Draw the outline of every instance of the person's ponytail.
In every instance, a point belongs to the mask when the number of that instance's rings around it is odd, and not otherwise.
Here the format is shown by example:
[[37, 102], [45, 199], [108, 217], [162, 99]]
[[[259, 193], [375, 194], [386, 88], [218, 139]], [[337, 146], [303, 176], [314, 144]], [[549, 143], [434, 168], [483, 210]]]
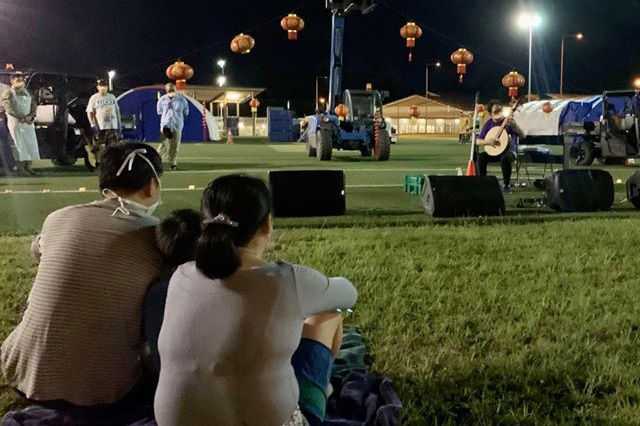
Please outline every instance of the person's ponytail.
[[232, 233], [234, 228], [218, 223], [210, 223], [205, 225], [202, 233], [198, 240], [195, 253], [195, 259], [197, 268], [206, 276], [211, 279], [225, 278], [231, 275], [240, 267], [241, 261], [235, 245]]

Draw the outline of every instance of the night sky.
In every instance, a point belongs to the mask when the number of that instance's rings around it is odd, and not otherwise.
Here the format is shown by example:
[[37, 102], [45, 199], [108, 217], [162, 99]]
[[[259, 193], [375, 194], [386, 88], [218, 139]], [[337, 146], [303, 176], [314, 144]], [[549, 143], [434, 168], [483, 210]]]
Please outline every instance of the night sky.
[[[0, 61], [14, 63], [17, 68], [45, 69], [104, 76], [108, 69], [117, 69], [116, 89], [121, 91], [138, 85], [165, 82], [164, 69], [178, 57], [195, 67], [195, 84], [212, 84], [220, 69], [214, 64], [219, 57], [228, 61], [225, 70], [230, 85], [267, 87], [268, 91], [260, 97], [262, 104], [284, 106], [287, 100], [300, 114], [313, 110], [315, 76], [328, 75], [331, 17], [322, 0], [293, 1], [289, 0], [233, 1], [99, 0], [0, 0]], [[376, 89], [389, 90], [392, 100], [425, 91], [425, 63], [441, 60], [443, 68], [429, 70], [429, 90], [454, 103], [470, 104], [477, 89], [483, 101], [497, 97], [506, 99], [506, 90], [500, 86], [501, 77], [514, 68], [526, 77], [528, 62], [528, 31], [516, 27], [517, 11], [527, 6], [542, 15], [542, 26], [533, 31], [533, 93], [558, 92], [561, 36], [582, 31], [586, 37], [581, 41], [566, 39], [564, 93], [599, 93], [604, 90], [630, 88], [632, 79], [640, 73], [640, 0], [544, 0], [527, 2], [515, 0], [379, 0], [377, 8], [367, 16], [354, 11], [347, 16], [345, 29], [344, 82], [346, 88], [362, 88], [370, 81]], [[449, 60], [450, 54], [460, 46], [470, 49], [476, 56], [462, 85], [458, 84], [454, 65]], [[278, 21], [292, 10], [302, 17], [307, 24], [296, 42], [289, 42]], [[411, 64], [407, 60], [408, 51], [398, 30], [410, 19], [422, 27], [424, 34], [416, 43]], [[246, 55], [233, 54], [229, 48], [229, 41], [239, 32], [251, 34], [257, 41], [254, 50]]]

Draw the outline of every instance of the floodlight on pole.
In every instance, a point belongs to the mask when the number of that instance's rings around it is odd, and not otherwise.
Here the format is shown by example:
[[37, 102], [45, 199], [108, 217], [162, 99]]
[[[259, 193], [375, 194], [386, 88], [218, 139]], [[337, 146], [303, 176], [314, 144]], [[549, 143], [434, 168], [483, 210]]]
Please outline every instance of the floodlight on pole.
[[324, 98], [319, 98], [319, 80], [322, 79], [328, 79], [328, 76], [316, 76], [315, 81], [315, 110], [317, 114], [319, 111], [319, 99], [323, 99]]
[[562, 36], [561, 43], [561, 47], [560, 70], [560, 80], [559, 93], [561, 100], [563, 96], [563, 82], [564, 66], [564, 62], [565, 40], [570, 38], [574, 38], [577, 40], [582, 40], [585, 36], [580, 32], [574, 34], [566, 35]]
[[441, 61], [436, 61], [438, 62], [431, 63], [427, 63], [425, 67], [425, 96], [428, 100], [429, 94], [429, 68], [430, 66], [438, 68], [441, 66]]
[[640, 76], [639, 76], [635, 78], [633, 82], [633, 86], [636, 90], [640, 90]]
[[115, 77], [116, 75], [116, 71], [114, 70], [109, 70], [108, 73], [108, 79], [109, 91], [113, 91], [113, 86], [112, 81]]
[[518, 23], [521, 28], [529, 30], [529, 49], [528, 70], [528, 74], [527, 78], [528, 82], [528, 101], [531, 102], [531, 90], [532, 58], [532, 44], [533, 28], [538, 27], [542, 21], [541, 17], [537, 14], [529, 12], [524, 12], [519, 15], [518, 19]]
[[216, 63], [218, 67], [220, 67], [221, 71], [220, 75], [217, 77], [216, 81], [218, 86], [221, 87], [225, 85], [226, 83], [226, 78], [224, 72], [224, 68], [227, 62], [223, 59], [218, 59]]

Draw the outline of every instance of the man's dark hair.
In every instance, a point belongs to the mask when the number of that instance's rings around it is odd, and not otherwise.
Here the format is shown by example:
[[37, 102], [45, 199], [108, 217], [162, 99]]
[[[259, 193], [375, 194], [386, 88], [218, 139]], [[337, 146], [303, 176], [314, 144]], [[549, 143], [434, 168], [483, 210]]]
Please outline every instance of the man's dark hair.
[[191, 209], [180, 209], [174, 211], [168, 216], [156, 227], [156, 241], [159, 249], [167, 265], [172, 267], [176, 267], [184, 263], [195, 259], [195, 247], [202, 230], [202, 224], [201, 215], [198, 211]]
[[106, 80], [102, 79], [98, 79], [96, 82], [96, 85], [99, 86], [108, 86], [108, 82], [107, 84]]
[[[110, 146], [106, 149], [99, 165], [99, 183], [101, 191], [106, 188], [116, 191], [119, 190], [129, 192], [135, 192], [141, 189], [148, 184], [151, 179], [160, 178], [163, 172], [162, 159], [155, 149], [149, 145], [142, 143], [127, 143]], [[135, 155], [131, 153], [138, 151]], [[149, 159], [149, 163], [144, 159]]]
[[497, 105], [502, 109], [503, 108], [502, 103], [498, 100], [495, 99], [488, 101], [486, 105], [486, 110], [487, 110], [490, 115], [492, 112], [493, 107]]

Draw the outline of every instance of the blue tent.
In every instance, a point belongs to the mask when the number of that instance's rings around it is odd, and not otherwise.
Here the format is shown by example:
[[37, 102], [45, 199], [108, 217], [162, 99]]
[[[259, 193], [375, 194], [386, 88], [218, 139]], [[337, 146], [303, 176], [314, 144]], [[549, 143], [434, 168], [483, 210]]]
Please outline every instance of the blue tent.
[[[123, 135], [126, 139], [148, 141], [158, 141], [160, 137], [160, 117], [157, 113], [156, 105], [159, 97], [166, 93], [162, 84], [152, 86], [143, 86], [132, 89], [118, 96], [118, 104], [124, 121], [131, 117], [135, 118], [132, 126], [124, 126]], [[211, 113], [205, 110], [205, 125], [203, 125], [203, 112], [202, 105], [192, 98], [185, 95], [189, 104], [189, 114], [186, 118], [181, 141], [190, 142], [199, 142], [211, 140], [220, 140], [218, 127]]]

